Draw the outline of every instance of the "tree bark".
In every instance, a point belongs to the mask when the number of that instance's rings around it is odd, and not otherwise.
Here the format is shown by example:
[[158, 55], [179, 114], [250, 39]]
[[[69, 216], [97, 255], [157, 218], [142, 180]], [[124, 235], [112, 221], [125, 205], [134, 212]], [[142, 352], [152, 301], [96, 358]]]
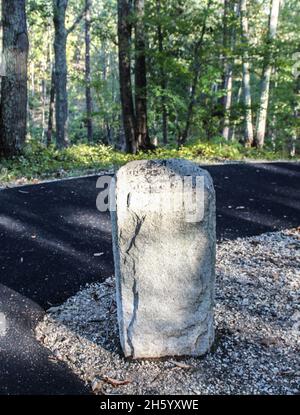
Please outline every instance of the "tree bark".
[[91, 62], [90, 49], [91, 37], [90, 33], [91, 27], [91, 14], [92, 0], [85, 0], [86, 13], [85, 16], [85, 46], [86, 50], [85, 51], [85, 71], [86, 93], [86, 104], [87, 116], [86, 120], [87, 128], [87, 137], [89, 142], [93, 142], [93, 122], [92, 118], [93, 106], [91, 90]]
[[296, 155], [296, 144], [299, 143], [300, 133], [300, 75], [297, 75], [295, 79], [294, 92], [294, 96], [292, 102], [292, 108], [294, 116], [294, 129], [290, 140], [289, 147], [289, 153], [292, 158]]
[[25, 143], [27, 124], [27, 68], [29, 44], [28, 39], [25, 0], [2, 0], [3, 36], [3, 47], [6, 64], [5, 76], [2, 78], [1, 87], [0, 126], [0, 155], [6, 157], [10, 157], [20, 153]]
[[[237, 119], [236, 118], [233, 122], [233, 124], [230, 133], [230, 140], [232, 141], [236, 140], [237, 136], [236, 138], [237, 123]], [[242, 89], [243, 91], [242, 85], [242, 81], [238, 87], [237, 94], [235, 102], [236, 106], [238, 107], [241, 101], [242, 95]]]
[[42, 142], [44, 142], [45, 136], [45, 129], [46, 111], [46, 107], [47, 91], [46, 80], [44, 79], [42, 79], [41, 84], [41, 89], [42, 107], [42, 122], [41, 120], [42, 128]]
[[245, 111], [245, 133], [244, 137], [246, 147], [252, 147], [254, 140], [253, 124], [252, 111], [252, 98], [251, 94], [250, 73], [250, 66], [248, 52], [247, 48], [249, 44], [249, 32], [247, 10], [247, 0], [240, 0], [240, 11], [241, 17], [242, 35], [242, 39], [244, 44], [243, 61], [242, 65], [243, 69], [243, 92]]
[[147, 70], [146, 65], [145, 42], [145, 29], [143, 20], [145, 12], [144, 7], [144, 0], [135, 0], [134, 6], [135, 10], [135, 98], [136, 120], [136, 140], [139, 150], [146, 150], [151, 148], [151, 144], [149, 136], [147, 113]]
[[271, 53], [272, 44], [276, 36], [279, 17], [280, 3], [281, 0], [271, 0], [271, 5], [269, 21], [267, 48], [264, 65], [261, 84], [260, 104], [259, 109], [257, 120], [256, 135], [256, 143], [257, 147], [261, 148], [264, 146], [266, 130], [267, 118], [269, 102], [270, 83], [272, 71], [271, 57]]
[[122, 109], [122, 116], [124, 128], [124, 132], [126, 141], [126, 151], [135, 154], [138, 149], [135, 132], [135, 119], [133, 98], [131, 76], [131, 51], [132, 29], [132, 25], [129, 18], [132, 10], [132, 0], [118, 0], [118, 36], [119, 58], [120, 93]]
[[224, 117], [222, 133], [223, 138], [227, 141], [229, 140], [230, 136], [230, 114], [232, 103], [232, 99], [233, 77], [233, 68], [232, 64], [228, 64], [228, 66], [226, 70], [226, 81], [225, 85], [226, 91], [226, 95], [224, 101]]
[[56, 109], [56, 142], [58, 147], [61, 148], [68, 146], [68, 104], [67, 81], [67, 63], [66, 52], [67, 36], [68, 34], [65, 25], [66, 11], [68, 4], [68, 0], [54, 0], [54, 18], [55, 38], [54, 42], [55, 60], [55, 75]]
[[[164, 47], [164, 36], [162, 28], [162, 24], [158, 23], [157, 30], [158, 41], [158, 45], [160, 56], [160, 63], [161, 61], [160, 67], [161, 75], [160, 73], [161, 81], [161, 90], [162, 98], [161, 96], [162, 116], [162, 122], [163, 144], [167, 146], [168, 140], [168, 112], [166, 100], [167, 79], [164, 62], [162, 61], [163, 57]], [[157, 11], [158, 17], [161, 13], [161, 0], [157, 0]]]
[[233, 93], [232, 89], [233, 87], [233, 70], [234, 66], [232, 60], [232, 58], [228, 58], [228, 54], [227, 52], [229, 48], [233, 51], [235, 47], [236, 39], [236, 33], [235, 28], [231, 27], [229, 29], [229, 13], [233, 11], [236, 17], [238, 14], [236, 8], [236, 4], [230, 4], [230, 0], [224, 0], [224, 23], [223, 36], [224, 58], [224, 69], [223, 88], [225, 92], [222, 101], [223, 112], [222, 135], [227, 142], [230, 138], [230, 116], [232, 103]]
[[47, 146], [51, 146], [50, 145], [52, 141], [53, 127], [54, 114], [55, 104], [55, 70], [54, 66], [53, 66], [51, 74], [51, 85], [50, 90], [49, 109], [48, 121], [47, 138]]

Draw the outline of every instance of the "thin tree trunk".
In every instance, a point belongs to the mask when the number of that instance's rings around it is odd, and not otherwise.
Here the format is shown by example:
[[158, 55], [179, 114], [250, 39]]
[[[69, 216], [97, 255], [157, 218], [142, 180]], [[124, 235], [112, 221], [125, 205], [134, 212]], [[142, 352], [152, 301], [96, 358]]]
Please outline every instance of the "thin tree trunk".
[[[270, 141], [274, 152], [276, 149], [277, 134], [276, 127], [276, 115], [274, 111], [273, 110], [273, 114], [271, 118], [270, 122], [268, 126], [268, 130], [267, 134], [270, 138]], [[278, 85], [277, 78], [277, 71], [275, 67], [273, 67], [272, 72], [273, 83], [272, 81], [270, 89], [272, 90], [273, 100], [276, 100], [276, 97], [274, 93], [275, 92]]]
[[247, 0], [240, 0], [240, 10], [241, 18], [242, 34], [243, 44], [244, 42], [243, 62], [242, 66], [243, 68], [243, 91], [245, 111], [245, 133], [244, 137], [246, 147], [252, 147], [254, 140], [253, 124], [252, 111], [252, 101], [250, 79], [250, 66], [248, 53], [247, 49], [249, 44], [249, 33], [247, 11]]
[[55, 70], [54, 65], [51, 72], [51, 84], [50, 91], [49, 110], [48, 120], [47, 139], [47, 146], [51, 146], [50, 145], [52, 141], [53, 127], [54, 114], [55, 104]]
[[294, 93], [294, 98], [292, 104], [293, 114], [294, 112], [295, 125], [289, 145], [289, 152], [291, 157], [294, 157], [296, 154], [296, 145], [298, 141], [299, 143], [300, 133], [300, 75], [298, 75], [295, 80]]
[[29, 44], [28, 39], [25, 0], [2, 0], [3, 36], [3, 47], [6, 63], [6, 76], [2, 78], [1, 89], [0, 126], [0, 155], [7, 157], [13, 156], [19, 153], [22, 149], [25, 143], [27, 124], [27, 100], [28, 96], [27, 85], [27, 68]]
[[[157, 29], [158, 40], [158, 44], [160, 56], [160, 63], [161, 61], [160, 68], [161, 86], [161, 90], [162, 98], [161, 96], [162, 116], [162, 122], [163, 144], [167, 146], [168, 140], [168, 111], [167, 107], [166, 98], [167, 80], [164, 62], [162, 61], [162, 57], [164, 50], [164, 36], [161, 24], [159, 22]], [[159, 17], [161, 13], [161, 0], [157, 0], [157, 13]]]
[[144, 0], [135, 0], [135, 74], [135, 99], [136, 121], [136, 141], [138, 144], [138, 149], [145, 150], [152, 148], [149, 135], [147, 113], [147, 73], [145, 47], [145, 29], [143, 20], [145, 11], [144, 8]]
[[269, 21], [268, 41], [267, 43], [268, 49], [266, 54], [262, 78], [261, 86], [260, 103], [258, 115], [257, 119], [256, 136], [256, 141], [257, 147], [262, 148], [264, 145], [266, 131], [267, 117], [269, 101], [270, 82], [272, 73], [271, 54], [270, 50], [273, 42], [276, 36], [279, 17], [280, 3], [281, 0], [271, 0], [271, 5]]
[[67, 82], [67, 60], [66, 55], [67, 33], [65, 25], [66, 11], [68, 4], [68, 0], [54, 0], [54, 17], [55, 39], [54, 43], [55, 57], [55, 75], [56, 109], [56, 142], [58, 147], [61, 148], [66, 147], [68, 143], [68, 105]]
[[42, 105], [42, 123], [41, 121], [42, 127], [42, 140], [44, 143], [45, 133], [45, 129], [46, 111], [46, 103], [47, 95], [46, 80], [44, 79], [42, 79], [41, 83], [41, 87]]
[[232, 103], [232, 99], [233, 77], [233, 66], [229, 63], [226, 73], [226, 82], [225, 86], [226, 90], [226, 94], [224, 102], [224, 118], [222, 134], [223, 138], [227, 141], [229, 140], [230, 136], [230, 115]]
[[118, 36], [119, 58], [120, 91], [122, 110], [122, 116], [124, 128], [124, 132], [126, 141], [126, 151], [135, 154], [138, 149], [136, 141], [135, 128], [135, 119], [133, 98], [131, 76], [131, 49], [132, 27], [130, 20], [129, 20], [132, 8], [132, 1], [128, 0], [118, 0]]
[[197, 87], [200, 75], [201, 69], [201, 59], [203, 44], [204, 36], [206, 32], [206, 26], [208, 13], [210, 8], [212, 4], [212, 0], [209, 0], [208, 3], [200, 36], [199, 40], [195, 43], [194, 58], [194, 75], [192, 83], [186, 120], [185, 127], [182, 135], [179, 139], [179, 145], [183, 145], [186, 143], [189, 133], [193, 114], [195, 102]]
[[87, 121], [87, 137], [89, 142], [93, 142], [93, 123], [92, 116], [93, 106], [91, 90], [91, 65], [90, 48], [91, 38], [90, 34], [91, 26], [91, 14], [92, 0], [85, 0], [86, 7], [85, 24], [85, 45], [86, 49], [85, 60], [85, 71], [86, 93], [86, 99]]
[[[233, 86], [233, 73], [234, 65], [231, 58], [228, 58], [227, 53], [229, 46], [232, 52], [235, 48], [236, 38], [236, 31], [234, 26], [229, 31], [228, 27], [229, 11], [234, 12], [235, 16], [238, 16], [238, 12], [236, 9], [236, 4], [230, 4], [229, 0], [225, 0], [224, 7], [224, 39], [223, 44], [225, 52], [224, 65], [224, 80], [223, 87], [225, 91], [226, 91], [222, 101], [223, 111], [224, 116], [223, 120], [222, 133], [223, 138], [227, 141], [230, 139], [230, 116], [232, 104], [233, 92], [232, 90]], [[230, 44], [228, 43], [230, 38]]]
[[5, 65], [3, 49], [3, 32], [2, 13], [2, 3], [0, 3], [0, 104], [1, 102], [1, 87], [2, 77], [5, 76]]
[[223, 65], [222, 84], [221, 88], [224, 93], [219, 99], [220, 103], [220, 111], [222, 116], [223, 122], [221, 125], [221, 131], [223, 130], [225, 113], [226, 100], [229, 71], [228, 50], [230, 44], [229, 39], [229, 26], [228, 22], [229, 18], [229, 0], [223, 0], [223, 17], [222, 21], [223, 25], [223, 50], [221, 56], [221, 64]]
[[[235, 119], [233, 123], [232, 129], [230, 135], [230, 140], [233, 141], [236, 139], [237, 120]], [[239, 86], [236, 98], [236, 104], [238, 107], [241, 101], [242, 95], [242, 82], [240, 86]]]

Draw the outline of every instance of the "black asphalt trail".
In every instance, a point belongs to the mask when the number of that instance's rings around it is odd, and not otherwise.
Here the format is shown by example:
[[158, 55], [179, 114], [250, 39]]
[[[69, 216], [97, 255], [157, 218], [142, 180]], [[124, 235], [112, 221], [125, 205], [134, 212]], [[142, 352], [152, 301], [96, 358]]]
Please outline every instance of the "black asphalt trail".
[[[100, 214], [96, 208], [96, 198], [99, 192], [96, 188], [97, 177], [89, 177], [10, 189], [0, 191], [0, 313], [4, 313], [8, 322], [8, 335], [0, 337], [0, 394], [84, 394], [89, 392], [81, 382], [61, 363], [57, 363], [51, 359], [49, 352], [35, 341], [31, 330], [47, 308], [60, 304], [87, 283], [100, 281], [113, 274], [113, 266], [110, 219], [108, 214]], [[300, 226], [300, 163], [274, 163], [256, 164], [248, 163], [205, 166], [214, 179], [217, 197], [217, 236], [219, 240], [260, 234], [266, 232]]]

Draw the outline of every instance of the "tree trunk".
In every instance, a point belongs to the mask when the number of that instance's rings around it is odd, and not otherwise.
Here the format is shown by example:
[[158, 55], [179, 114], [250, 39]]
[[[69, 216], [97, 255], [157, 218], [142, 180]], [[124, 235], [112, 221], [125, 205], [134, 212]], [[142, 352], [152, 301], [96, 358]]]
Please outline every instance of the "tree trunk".
[[135, 98], [136, 120], [136, 141], [138, 145], [138, 149], [144, 150], [151, 149], [151, 145], [148, 128], [147, 111], [147, 74], [145, 48], [145, 29], [143, 20], [145, 12], [144, 9], [144, 0], [135, 0]]
[[42, 128], [42, 142], [44, 142], [45, 136], [45, 129], [46, 111], [46, 107], [47, 91], [46, 80], [44, 79], [42, 79], [41, 84], [41, 89], [42, 107], [42, 122], [41, 120]]
[[[160, 56], [160, 63], [161, 61], [160, 67], [161, 75], [160, 73], [161, 81], [161, 92], [162, 96], [161, 98], [162, 114], [163, 144], [167, 146], [168, 140], [168, 111], [167, 107], [166, 98], [167, 80], [164, 62], [162, 61], [163, 57], [162, 57], [164, 50], [164, 45], [163, 47], [164, 40], [164, 36], [161, 24], [159, 22], [157, 29], [158, 40], [158, 44]], [[161, 13], [161, 0], [157, 0], [157, 13], [159, 17]]]
[[228, 66], [226, 70], [226, 81], [225, 85], [226, 91], [226, 95], [224, 101], [224, 119], [222, 133], [223, 138], [227, 141], [229, 140], [230, 136], [230, 114], [232, 102], [232, 98], [233, 78], [233, 68], [232, 64], [228, 64]]
[[292, 158], [296, 155], [296, 145], [298, 141], [299, 143], [300, 133], [300, 76], [298, 73], [295, 80], [294, 91], [294, 97], [292, 103], [292, 108], [294, 115], [294, 119], [295, 123], [294, 128], [289, 145], [289, 153]]
[[55, 75], [56, 109], [56, 142], [58, 147], [61, 148], [66, 147], [68, 143], [68, 133], [67, 129], [68, 125], [68, 105], [67, 82], [67, 61], [66, 54], [67, 32], [65, 25], [66, 10], [68, 5], [68, 0], [54, 0], [54, 17], [55, 39], [54, 43], [55, 57]]
[[3, 30], [2, 11], [2, 3], [0, 3], [0, 104], [1, 102], [1, 87], [2, 77], [5, 76], [5, 66], [3, 50]]
[[208, 3], [199, 40], [195, 43], [194, 58], [194, 75], [192, 83], [186, 120], [185, 128], [182, 135], [179, 140], [179, 145], [183, 145], [186, 143], [189, 133], [193, 114], [195, 102], [197, 87], [200, 75], [201, 67], [201, 58], [204, 36], [206, 32], [206, 25], [208, 13], [212, 4], [212, 0], [209, 0]]
[[85, 16], [85, 46], [86, 50], [85, 57], [85, 71], [86, 93], [86, 103], [87, 117], [86, 121], [87, 125], [87, 137], [89, 142], [93, 142], [93, 124], [92, 115], [93, 107], [91, 89], [91, 65], [90, 48], [91, 38], [90, 34], [91, 24], [91, 14], [92, 0], [85, 0], [86, 13]]
[[132, 25], [129, 19], [132, 7], [132, 0], [118, 0], [118, 36], [119, 58], [120, 93], [122, 109], [122, 116], [124, 128], [124, 132], [126, 141], [126, 151], [135, 154], [138, 149], [136, 141], [135, 128], [135, 120], [131, 76], [131, 49]]
[[[236, 118], [233, 123], [232, 128], [230, 134], [230, 140], [232, 141], [236, 140], [237, 121], [237, 119]], [[238, 88], [236, 99], [236, 106], [238, 107], [241, 101], [242, 95], [242, 81], [240, 85]]]
[[272, 0], [269, 21], [269, 26], [267, 46], [267, 50], [265, 58], [264, 67], [262, 77], [261, 87], [260, 102], [259, 110], [257, 119], [256, 138], [256, 143], [257, 147], [262, 148], [264, 145], [266, 129], [269, 100], [270, 83], [272, 71], [271, 57], [271, 53], [272, 44], [276, 36], [279, 17], [280, 1], [282, 0]]
[[53, 66], [51, 74], [51, 84], [50, 91], [49, 110], [48, 120], [47, 139], [47, 146], [51, 146], [50, 145], [52, 141], [53, 127], [54, 114], [55, 104], [55, 70], [54, 66]]
[[233, 92], [232, 90], [233, 86], [233, 70], [234, 66], [232, 60], [232, 58], [228, 58], [227, 53], [228, 47], [233, 51], [235, 47], [236, 39], [236, 32], [235, 28], [231, 27], [229, 31], [228, 25], [229, 17], [229, 12], [234, 12], [235, 17], [239, 15], [236, 9], [236, 4], [230, 4], [229, 0], [225, 0], [224, 5], [224, 23], [223, 36], [224, 58], [224, 71], [223, 88], [225, 92], [222, 101], [223, 112], [222, 135], [227, 142], [230, 138], [230, 116], [232, 104]]
[[252, 147], [254, 140], [253, 124], [252, 113], [252, 99], [251, 95], [250, 72], [250, 66], [248, 53], [249, 35], [248, 21], [247, 10], [247, 0], [240, 0], [240, 10], [241, 18], [242, 34], [243, 44], [244, 42], [243, 62], [242, 66], [243, 68], [243, 91], [245, 111], [245, 136], [244, 136], [246, 147]]
[[2, 0], [3, 36], [3, 47], [6, 63], [6, 73], [2, 80], [1, 85], [0, 127], [0, 155], [6, 157], [10, 157], [19, 153], [22, 149], [24, 145], [26, 137], [27, 117], [27, 73], [28, 51], [29, 47], [25, 5], [25, 0]]

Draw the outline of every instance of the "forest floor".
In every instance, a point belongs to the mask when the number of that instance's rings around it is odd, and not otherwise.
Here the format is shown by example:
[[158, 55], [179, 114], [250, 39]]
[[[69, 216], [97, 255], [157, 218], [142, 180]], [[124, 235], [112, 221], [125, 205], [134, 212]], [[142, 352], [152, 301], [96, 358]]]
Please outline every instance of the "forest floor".
[[113, 171], [130, 160], [156, 158], [160, 159], [177, 158], [185, 158], [200, 163], [222, 163], [245, 162], [286, 161], [292, 162], [300, 160], [299, 154], [292, 158], [282, 151], [275, 152], [267, 149], [259, 150], [254, 148], [248, 149], [237, 143], [225, 143], [201, 142], [197, 141], [178, 149], [174, 146], [159, 148], [154, 152], [142, 153], [135, 155], [126, 154], [103, 145], [88, 145], [84, 144], [74, 145], [62, 150], [58, 150], [53, 146], [47, 148], [40, 144], [33, 142], [28, 143], [23, 154], [10, 160], [0, 160], [0, 188], [15, 186], [31, 183], [35, 184], [43, 181], [97, 174], [101, 170], [109, 170]]
[[[98, 212], [96, 208], [96, 198], [98, 194], [96, 183], [98, 176], [6, 189], [0, 192], [0, 266], [1, 276], [0, 295], [0, 311], [6, 315], [8, 326], [8, 334], [0, 339], [0, 394], [33, 394], [88, 393], [89, 389], [50, 351], [36, 341], [33, 330], [48, 308], [59, 306], [77, 293], [87, 284], [101, 283], [114, 274], [111, 241], [111, 227], [109, 215]], [[262, 234], [295, 228], [300, 225], [300, 163], [242, 163], [204, 166], [213, 176], [217, 197], [217, 236], [219, 243]], [[269, 245], [271, 254], [274, 249]]]

